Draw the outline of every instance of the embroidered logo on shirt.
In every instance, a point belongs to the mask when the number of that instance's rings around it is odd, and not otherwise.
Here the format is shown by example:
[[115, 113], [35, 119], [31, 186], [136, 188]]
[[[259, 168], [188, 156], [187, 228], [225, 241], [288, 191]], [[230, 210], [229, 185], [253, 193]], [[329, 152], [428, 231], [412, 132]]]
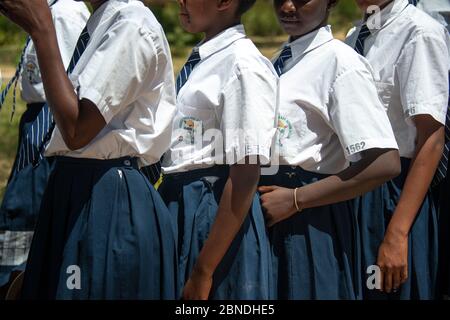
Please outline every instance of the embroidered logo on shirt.
[[25, 67], [25, 70], [28, 81], [33, 85], [40, 83], [41, 81], [40, 71], [38, 66], [34, 58], [29, 56], [28, 55], [28, 60]]
[[278, 118], [277, 128], [279, 133], [278, 138], [278, 144], [279, 146], [283, 146], [283, 141], [290, 138], [292, 134], [292, 125], [288, 119], [281, 115], [279, 115]]
[[178, 141], [184, 141], [187, 143], [194, 144], [195, 138], [196, 133], [199, 133], [199, 129], [200, 131], [202, 127], [202, 123], [201, 120], [191, 117], [184, 117], [180, 120], [179, 127], [180, 128], [184, 130], [184, 135], [180, 135], [178, 138]]

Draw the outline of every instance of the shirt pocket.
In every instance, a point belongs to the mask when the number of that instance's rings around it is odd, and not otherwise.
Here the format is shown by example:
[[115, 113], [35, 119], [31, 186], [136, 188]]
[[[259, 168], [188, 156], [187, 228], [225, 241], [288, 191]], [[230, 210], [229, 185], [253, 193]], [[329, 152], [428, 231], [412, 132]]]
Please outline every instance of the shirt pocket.
[[175, 121], [175, 125], [176, 129], [180, 129], [184, 132], [183, 137], [184, 141], [193, 144], [196, 139], [203, 137], [203, 136], [207, 130], [215, 128], [215, 114], [213, 110], [209, 108], [204, 108], [194, 107], [187, 104], [177, 102], [178, 113]]
[[380, 99], [386, 111], [387, 111], [391, 102], [392, 97], [393, 93], [394, 85], [390, 83], [384, 82], [375, 82], [376, 88]]

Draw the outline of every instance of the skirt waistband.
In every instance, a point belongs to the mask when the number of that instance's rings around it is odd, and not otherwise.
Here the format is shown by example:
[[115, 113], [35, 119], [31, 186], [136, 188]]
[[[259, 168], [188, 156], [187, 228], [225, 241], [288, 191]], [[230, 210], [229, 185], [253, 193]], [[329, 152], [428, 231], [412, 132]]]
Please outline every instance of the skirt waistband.
[[199, 169], [184, 172], [180, 172], [167, 174], [163, 174], [163, 181], [167, 182], [172, 181], [187, 183], [204, 178], [209, 177], [224, 178], [228, 177], [229, 173], [229, 166], [223, 165], [218, 165], [209, 168]]
[[138, 162], [138, 158], [134, 157], [124, 157], [113, 159], [100, 159], [80, 158], [61, 156], [54, 156], [56, 164], [60, 164], [81, 165], [86, 166], [113, 167], [128, 167], [132, 168], [139, 169]]
[[[288, 178], [294, 178], [298, 179], [299, 177], [323, 179], [328, 177], [331, 175], [327, 174], [323, 174], [304, 170], [300, 167], [296, 166], [281, 165], [280, 167], [279, 165], [276, 175], [284, 175]], [[268, 176], [264, 176], [266, 177], [270, 177], [270, 175]]]

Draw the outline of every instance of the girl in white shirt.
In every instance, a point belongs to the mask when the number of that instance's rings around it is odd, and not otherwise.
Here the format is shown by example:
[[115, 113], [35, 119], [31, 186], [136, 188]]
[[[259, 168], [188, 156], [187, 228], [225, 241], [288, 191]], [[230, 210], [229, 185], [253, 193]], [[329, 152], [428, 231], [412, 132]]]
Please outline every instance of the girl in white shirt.
[[[389, 117], [399, 148], [402, 166], [402, 174], [377, 190], [362, 197], [359, 210], [360, 226], [362, 231], [363, 267], [378, 265], [381, 270], [381, 293], [377, 290], [365, 290], [365, 297], [369, 299], [434, 299], [436, 294], [438, 259], [438, 229], [436, 208], [429, 189], [435, 173], [443, 173], [438, 166], [443, 153], [444, 139], [444, 126], [447, 112], [449, 87], [448, 78], [448, 32], [443, 26], [405, 0], [386, 1], [374, 0], [356, 1], [366, 18], [350, 32], [347, 42], [368, 59], [373, 68], [378, 91]], [[370, 5], [378, 5], [380, 10], [367, 12]], [[370, 205], [377, 202], [378, 206]]]
[[59, 53], [54, 29], [48, 8], [43, 0], [33, 1], [1, 1], [0, 10], [29, 33], [34, 41], [48, 102], [57, 124], [45, 151], [46, 156], [55, 156], [55, 166], [47, 186], [25, 273], [22, 294], [27, 299], [175, 299], [176, 257], [175, 230], [166, 207], [159, 195], [140, 171], [139, 167], [157, 162], [170, 143], [170, 127], [175, 109], [175, 94], [170, 50], [161, 26], [148, 8], [139, 1], [126, 0], [91, 1], [94, 11], [78, 41], [71, 63], [77, 64], [68, 78]]
[[[24, 50], [22, 63], [18, 68], [19, 73], [17, 78], [12, 80], [15, 84], [10, 87], [9, 93], [15, 97], [15, 86], [20, 80], [21, 96], [27, 105], [25, 111], [21, 116], [19, 124], [19, 139], [17, 152], [2, 202], [0, 208], [0, 248], [8, 248], [5, 253], [0, 255], [0, 287], [6, 284], [11, 277], [25, 269], [26, 261], [38, 215], [43, 194], [54, 163], [53, 158], [40, 158], [38, 163], [30, 163], [23, 167], [23, 157], [27, 157], [30, 149], [37, 150], [44, 136], [43, 132], [50, 129], [51, 115], [49, 108], [45, 106], [46, 99], [33, 41], [28, 41]], [[88, 8], [84, 3], [71, 0], [48, 0], [56, 33], [59, 48], [64, 67], [67, 69], [79, 37], [90, 15]], [[2, 116], [8, 116], [5, 112]]]
[[178, 226], [179, 248], [179, 294], [186, 299], [271, 299], [271, 270], [269, 246], [259, 200], [255, 193], [260, 173], [260, 160], [267, 163], [270, 156], [270, 149], [275, 132], [275, 120], [278, 90], [278, 78], [269, 60], [263, 57], [252, 42], [248, 39], [240, 22], [241, 15], [253, 5], [254, 0], [234, 0], [230, 1], [179, 1], [181, 25], [189, 32], [205, 32], [205, 38], [193, 51], [177, 80], [177, 113], [173, 122], [172, 145], [163, 160], [163, 181], [159, 189]]
[[280, 102], [278, 122], [279, 137], [277, 143], [279, 147], [279, 170], [277, 174], [262, 176], [259, 190], [262, 194], [261, 199], [270, 233], [274, 265], [275, 284], [278, 299], [361, 299], [359, 235], [358, 226], [351, 199], [377, 186], [399, 173], [399, 162], [397, 146], [388, 118], [378, 97], [371, 70], [366, 60], [358, 55], [348, 46], [334, 38], [327, 21], [330, 10], [338, 2], [331, 0], [274, 0], [275, 11], [283, 28], [291, 36], [273, 65], [280, 75]]

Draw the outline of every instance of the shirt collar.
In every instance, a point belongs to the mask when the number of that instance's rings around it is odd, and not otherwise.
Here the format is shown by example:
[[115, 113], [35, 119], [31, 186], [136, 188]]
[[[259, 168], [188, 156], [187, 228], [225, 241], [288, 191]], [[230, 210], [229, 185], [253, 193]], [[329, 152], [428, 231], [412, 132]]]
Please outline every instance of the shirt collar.
[[356, 24], [359, 27], [366, 23], [368, 28], [372, 34], [379, 30], [384, 28], [396, 19], [406, 8], [409, 4], [409, 0], [394, 0], [390, 3], [379, 12], [377, 12], [367, 18], [367, 22], [363, 20], [358, 21]]
[[218, 52], [227, 47], [239, 39], [246, 38], [246, 35], [244, 27], [242, 24], [240, 24], [229, 28], [220, 33], [213, 38], [206, 42], [202, 42], [193, 49], [198, 49], [202, 60]]
[[292, 50], [292, 54], [293, 60], [295, 60], [309, 52], [313, 50], [334, 39], [331, 29], [331, 26], [328, 25], [320, 28], [301, 37], [291, 42], [286, 43], [285, 46], [290, 46]]

